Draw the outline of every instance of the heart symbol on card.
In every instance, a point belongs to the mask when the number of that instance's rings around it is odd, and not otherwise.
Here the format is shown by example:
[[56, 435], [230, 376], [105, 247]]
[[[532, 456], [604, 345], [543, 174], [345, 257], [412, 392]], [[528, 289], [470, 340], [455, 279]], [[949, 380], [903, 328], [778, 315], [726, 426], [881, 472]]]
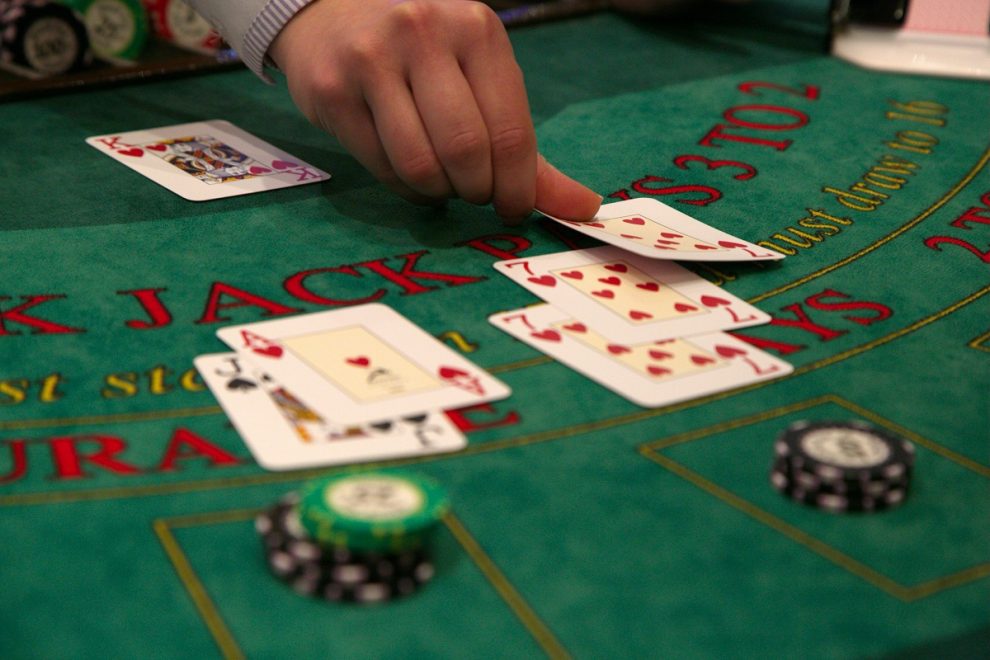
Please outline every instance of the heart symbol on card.
[[587, 331], [587, 327], [582, 323], [578, 322], [578, 323], [569, 324], [563, 326], [565, 329], [574, 332], [578, 332], [583, 333]]
[[460, 377], [464, 377], [470, 375], [465, 371], [457, 368], [446, 366], [442, 366], [438, 371], [439, 376], [443, 379], [448, 380]]
[[746, 351], [735, 347], [721, 345], [717, 345], [715, 348], [716, 352], [721, 356], [726, 358], [730, 358], [742, 355], [746, 355]]
[[746, 246], [745, 244], [724, 240], [720, 240], [722, 241], [718, 241], [718, 245], [725, 248], [745, 248]]
[[345, 362], [353, 366], [363, 367], [367, 367], [370, 365], [370, 361], [367, 357], [363, 356], [359, 356], [351, 358], [346, 358]]
[[650, 349], [648, 353], [651, 358], [655, 360], [662, 360], [671, 358], [672, 354], [668, 352], [655, 349]]
[[684, 313], [684, 312], [697, 311], [698, 308], [692, 305], [685, 303], [678, 302], [674, 304], [674, 308], [676, 311]]
[[276, 159], [271, 164], [272, 168], [276, 170], [283, 170], [293, 168], [298, 166], [298, 164], [293, 162]]
[[583, 273], [579, 271], [567, 271], [561, 273], [561, 276], [566, 277], [570, 279], [574, 279], [579, 280], [583, 279]]
[[167, 146], [164, 144], [153, 144], [149, 145], [145, 145], [147, 149], [159, 152], [164, 152], [167, 150]]
[[597, 222], [590, 222], [588, 223], [581, 223], [584, 224], [590, 227], [601, 228], [605, 228], [605, 225], [601, 223]]
[[543, 275], [545, 276], [533, 277], [528, 278], [528, 282], [529, 281], [535, 284], [551, 287], [555, 286], [556, 282], [555, 278], [549, 275]]
[[604, 269], [614, 272], [624, 273], [628, 271], [628, 268], [625, 264], [617, 263], [615, 264], [608, 264], [604, 265]]
[[662, 239], [657, 239], [656, 244], [658, 245], [656, 246], [663, 245], [677, 245], [678, 243], [677, 241]]
[[691, 355], [691, 361], [695, 364], [700, 366], [707, 364], [713, 363], [716, 361], [712, 358], [707, 356], [699, 355]]
[[255, 175], [263, 174], [271, 172], [271, 170], [267, 168], [260, 166], [254, 165], [249, 168], [249, 173]]
[[642, 237], [640, 236], [628, 234], [619, 234], [620, 237], [633, 240], [642, 240]]
[[607, 349], [612, 355], [617, 355], [630, 352], [630, 350], [628, 347], [616, 344], [608, 344]]
[[651, 292], [657, 292], [659, 289], [659, 285], [655, 282], [642, 282], [635, 284], [636, 288]]
[[714, 250], [718, 249], [717, 247], [709, 245], [701, 244], [695, 244], [695, 248], [699, 250]]
[[700, 302], [707, 307], [716, 307], [721, 305], [726, 306], [731, 303], [729, 301], [715, 296], [708, 295], [704, 295], [700, 298]]
[[598, 281], [609, 285], [616, 286], [620, 286], [621, 282], [620, 278], [613, 276], [608, 276], [610, 277], [598, 278]]
[[665, 367], [661, 367], [654, 365], [648, 365], [647, 368], [648, 373], [653, 376], [660, 376], [669, 374], [671, 371]]
[[641, 320], [646, 319], [653, 318], [652, 314], [638, 310], [631, 310], [629, 313], [629, 317], [634, 320]]
[[283, 354], [283, 350], [281, 347], [274, 345], [262, 347], [253, 347], [252, 351], [257, 354], [278, 358]]
[[592, 291], [592, 295], [604, 298], [610, 299], [614, 298], [614, 293], [609, 290], [601, 290], [597, 291]]
[[135, 147], [130, 149], [119, 150], [115, 153], [122, 155], [134, 157], [138, 157], [143, 156], [143, 150], [139, 148]]
[[638, 217], [634, 217], [632, 218], [627, 218], [623, 219], [624, 223], [635, 225], [644, 225], [646, 221], [642, 218]]
[[535, 338], [544, 340], [557, 342], [561, 340], [561, 335], [557, 331], [551, 329], [530, 333]]
[[671, 239], [676, 238], [683, 238], [683, 235], [671, 232], [661, 232], [660, 235], [665, 238]]

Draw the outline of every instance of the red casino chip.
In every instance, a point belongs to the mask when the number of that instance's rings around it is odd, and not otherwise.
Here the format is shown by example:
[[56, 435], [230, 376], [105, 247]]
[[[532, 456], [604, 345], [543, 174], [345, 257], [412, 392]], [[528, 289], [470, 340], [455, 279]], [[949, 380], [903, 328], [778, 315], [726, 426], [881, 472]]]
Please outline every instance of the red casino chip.
[[209, 54], [216, 53], [222, 46], [221, 38], [208, 22], [183, 0], [143, 0], [154, 34], [159, 38], [186, 49]]

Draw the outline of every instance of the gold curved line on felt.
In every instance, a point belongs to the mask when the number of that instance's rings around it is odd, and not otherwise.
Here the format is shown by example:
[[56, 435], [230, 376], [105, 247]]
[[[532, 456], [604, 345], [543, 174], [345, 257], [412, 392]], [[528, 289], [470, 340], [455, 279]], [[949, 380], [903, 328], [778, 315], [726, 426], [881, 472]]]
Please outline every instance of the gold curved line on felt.
[[641, 448], [640, 454], [724, 502], [813, 551], [900, 600], [908, 600], [907, 589], [895, 581], [812, 536], [800, 529], [765, 511], [725, 489], [706, 479], [699, 474], [663, 455], [659, 454], [648, 448]]
[[976, 176], [990, 161], [990, 149], [987, 149], [975, 165], [961, 180], [939, 199], [920, 214], [897, 229], [870, 245], [837, 262], [809, 274], [792, 282], [751, 298], [747, 301], [754, 304], [797, 287], [851, 263], [891, 241], [907, 231], [913, 228], [947, 203], [973, 180]]
[[548, 656], [556, 660], [571, 658], [567, 651], [495, 564], [455, 515], [449, 513], [444, 517], [444, 522], [448, 528], [485, 577]]
[[0, 431], [18, 430], [64, 426], [89, 425], [126, 422], [151, 421], [165, 419], [185, 417], [206, 416], [222, 413], [222, 409], [217, 405], [154, 411], [146, 411], [61, 418], [54, 418], [13, 421], [0, 421]]
[[[154, 520], [153, 527], [180, 579], [225, 658], [243, 658], [244, 656], [187, 557], [170, 529], [234, 522], [243, 522], [253, 518], [264, 509], [240, 509], [236, 510], [189, 514]], [[466, 528], [452, 512], [447, 512], [442, 521], [483, 575], [548, 656], [555, 660], [563, 660], [571, 657], [551, 631], [508, 580]]]
[[[863, 345], [800, 367], [790, 374], [777, 379], [759, 382], [661, 408], [640, 410], [633, 413], [572, 426], [548, 430], [504, 440], [472, 445], [461, 452], [349, 466], [349, 470], [417, 464], [470, 456], [575, 436], [637, 422], [685, 410], [745, 393], [776, 383], [788, 380], [860, 354], [911, 333], [958, 310], [990, 292], [989, 285], [946, 308], [890, 334]], [[31, 493], [0, 496], [0, 507], [59, 503], [133, 496], [151, 496], [294, 481], [336, 471], [332, 468], [320, 468], [302, 471], [274, 474], [268, 473], [178, 483], [72, 491]]]
[[153, 529], [175, 570], [223, 656], [229, 660], [240, 660], [245, 657], [222, 618], [171, 531], [167, 522], [157, 518], [153, 523]]

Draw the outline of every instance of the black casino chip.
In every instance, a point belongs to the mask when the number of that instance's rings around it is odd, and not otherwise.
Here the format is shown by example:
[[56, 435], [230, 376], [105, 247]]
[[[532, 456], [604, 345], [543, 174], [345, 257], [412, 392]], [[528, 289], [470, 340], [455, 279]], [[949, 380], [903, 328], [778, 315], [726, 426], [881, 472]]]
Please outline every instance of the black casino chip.
[[898, 505], [906, 499], [910, 487], [915, 457], [914, 447], [908, 441], [861, 421], [829, 421], [815, 422], [801, 421], [793, 424], [783, 431], [774, 444], [774, 458], [770, 473], [770, 481], [776, 489], [792, 499], [824, 510], [836, 512], [854, 512], [879, 511]]
[[86, 28], [79, 14], [66, 6], [45, 0], [0, 0], [0, 63], [7, 68], [32, 76], [47, 76], [67, 73], [87, 66], [91, 60], [90, 48]]
[[261, 539], [266, 563], [270, 572], [300, 594], [330, 601], [372, 604], [389, 601], [415, 593], [434, 576], [434, 567], [426, 548], [393, 552], [353, 551], [343, 547], [327, 547], [314, 542], [300, 522], [297, 509], [298, 496], [291, 494], [255, 519], [255, 528]]

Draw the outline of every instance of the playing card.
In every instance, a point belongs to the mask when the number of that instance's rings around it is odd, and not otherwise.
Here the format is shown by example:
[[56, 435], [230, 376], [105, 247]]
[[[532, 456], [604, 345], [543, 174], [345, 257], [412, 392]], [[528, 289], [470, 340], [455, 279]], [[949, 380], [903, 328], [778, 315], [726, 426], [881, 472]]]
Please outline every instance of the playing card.
[[324, 417], [346, 423], [356, 423], [385, 417], [462, 407], [505, 398], [510, 394], [509, 388], [385, 305], [374, 303], [337, 310], [224, 328], [217, 333], [222, 340], [278, 381], [292, 387], [296, 395], [310, 408]]
[[549, 303], [580, 319], [602, 333], [619, 341], [631, 342], [688, 336], [767, 323], [770, 316], [674, 263], [642, 257], [611, 246], [496, 262], [495, 268]]
[[198, 201], [228, 197], [316, 182], [330, 178], [329, 174], [222, 120], [212, 120], [87, 138], [87, 143], [155, 182], [189, 200]]
[[259, 464], [266, 469], [277, 471], [328, 465], [335, 465], [456, 451], [466, 446], [466, 438], [441, 411], [423, 412], [356, 425], [346, 425], [325, 418], [302, 403], [296, 394], [263, 371], [248, 364], [235, 353], [200, 355], [193, 362]]
[[654, 259], [712, 261], [747, 261], [784, 259], [784, 255], [741, 239], [707, 225], [655, 199], [637, 198], [604, 205], [590, 222], [577, 222], [547, 217], [575, 230], [628, 251]]
[[541, 304], [493, 315], [488, 320], [495, 326], [635, 403], [645, 407], [657, 407], [691, 399], [755, 382], [780, 377], [792, 371], [792, 366], [721, 331], [685, 338], [651, 340], [635, 343], [619, 342], [593, 330], [585, 323], [550, 305]]

